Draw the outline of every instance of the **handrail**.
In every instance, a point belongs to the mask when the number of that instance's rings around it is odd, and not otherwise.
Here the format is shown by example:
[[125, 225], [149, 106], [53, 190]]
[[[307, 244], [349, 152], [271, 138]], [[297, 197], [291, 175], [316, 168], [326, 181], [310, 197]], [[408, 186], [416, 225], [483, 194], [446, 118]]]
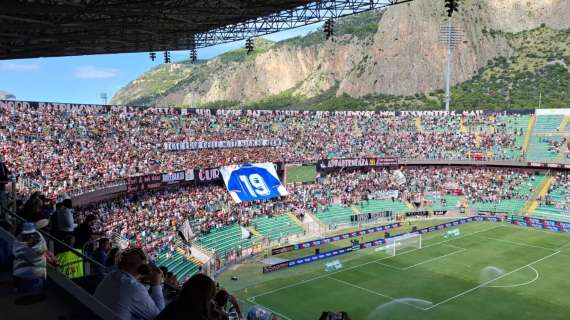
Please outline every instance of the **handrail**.
[[[38, 229], [41, 234], [46, 237], [58, 244], [64, 247], [75, 254], [82, 257], [84, 259], [100, 268], [99, 270], [106, 270], [108, 267], [104, 266], [97, 261], [77, 250], [71, 247], [65, 243], [55, 237], [44, 230]], [[28, 222], [27, 220], [17, 214], [11, 212], [2, 206], [2, 209], [7, 211], [10, 216], [17, 219], [21, 222]]]

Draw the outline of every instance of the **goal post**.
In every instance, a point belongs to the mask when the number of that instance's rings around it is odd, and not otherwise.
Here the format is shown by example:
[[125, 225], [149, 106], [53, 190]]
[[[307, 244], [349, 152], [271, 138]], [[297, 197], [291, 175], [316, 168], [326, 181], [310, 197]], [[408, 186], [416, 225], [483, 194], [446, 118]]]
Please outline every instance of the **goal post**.
[[394, 256], [400, 251], [407, 248], [420, 249], [422, 248], [422, 235], [418, 233], [413, 233], [407, 234], [386, 239], [386, 253], [391, 256]]

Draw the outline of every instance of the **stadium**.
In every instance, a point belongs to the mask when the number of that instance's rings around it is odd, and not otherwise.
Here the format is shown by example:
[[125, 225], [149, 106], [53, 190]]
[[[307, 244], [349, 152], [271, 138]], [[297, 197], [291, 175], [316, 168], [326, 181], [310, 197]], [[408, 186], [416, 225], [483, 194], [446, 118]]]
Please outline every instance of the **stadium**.
[[[539, 106], [518, 105], [514, 93], [506, 99], [511, 107], [454, 108], [454, 100], [467, 101], [467, 89], [452, 88], [448, 77], [447, 92], [438, 108], [415, 108], [412, 101], [407, 108], [354, 108], [351, 101], [345, 109], [262, 108], [282, 100], [266, 98], [254, 108], [224, 100], [198, 105], [175, 105], [182, 81], [160, 95], [136, 96], [131, 100], [142, 104], [72, 103], [7, 99], [0, 100], [0, 276], [0, 299], [9, 319], [136, 319], [364, 319], [568, 319], [570, 312], [569, 279], [565, 271], [570, 262], [570, 155], [570, 108], [540, 95]], [[248, 37], [229, 27], [251, 28], [263, 35], [325, 20], [326, 41], [350, 42], [332, 31], [334, 19], [377, 10], [387, 17], [392, 7], [413, 12], [413, 1], [293, 1], [260, 1], [256, 6], [239, 1], [220, 1], [237, 12], [225, 16], [201, 1], [202, 19], [178, 21], [194, 35], [190, 44], [167, 23], [157, 26], [155, 32], [169, 34], [162, 39], [135, 37], [127, 28], [120, 34], [77, 33], [96, 37], [90, 44], [59, 33], [73, 24], [47, 24], [43, 35], [29, 28], [29, 48], [21, 45], [0, 26], [0, 59], [149, 51], [121, 36], [138, 41], [163, 41], [155, 47], [192, 51], [230, 41], [246, 40], [246, 51], [255, 50]], [[23, 9], [42, 17], [38, 10], [53, 6], [31, 1], [27, 6], [17, 1], [6, 5], [13, 22]], [[548, 67], [569, 62], [567, 28], [561, 46], [547, 63]], [[449, 52], [459, 43], [449, 21], [442, 27]], [[438, 1], [440, 11], [458, 15], [461, 1]], [[569, 96], [568, 86], [560, 79], [557, 90], [561, 102]], [[139, 12], [127, 6], [124, 12], [136, 28], [146, 27], [134, 22]], [[121, 99], [138, 83], [149, 83], [147, 78], [130, 83], [115, 99]], [[48, 35], [70, 47], [66, 51], [43, 40]], [[258, 18], [275, 23], [274, 29], [260, 28]], [[196, 16], [182, 0], [180, 15]], [[66, 3], [55, 8], [75, 13], [78, 7]], [[486, 81], [502, 82], [495, 74]], [[3, 50], [8, 42], [18, 50]], [[569, 13], [570, 6], [562, 4], [561, 11]], [[349, 19], [338, 23], [347, 29]]]

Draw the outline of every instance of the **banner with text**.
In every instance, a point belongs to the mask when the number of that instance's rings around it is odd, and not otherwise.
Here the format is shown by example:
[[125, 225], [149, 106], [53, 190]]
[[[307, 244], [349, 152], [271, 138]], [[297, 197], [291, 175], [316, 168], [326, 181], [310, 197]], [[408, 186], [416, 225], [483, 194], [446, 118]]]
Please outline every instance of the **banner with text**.
[[345, 158], [343, 159], [322, 159], [317, 162], [317, 171], [325, 171], [338, 169], [345, 168], [358, 168], [377, 167], [381, 167], [398, 166], [398, 158]]
[[241, 148], [273, 147], [283, 146], [283, 141], [279, 139], [254, 139], [252, 140], [237, 140], [215, 141], [204, 141], [182, 142], [167, 142], [163, 143], [163, 148], [168, 151], [198, 150], [205, 149], [218, 149]]

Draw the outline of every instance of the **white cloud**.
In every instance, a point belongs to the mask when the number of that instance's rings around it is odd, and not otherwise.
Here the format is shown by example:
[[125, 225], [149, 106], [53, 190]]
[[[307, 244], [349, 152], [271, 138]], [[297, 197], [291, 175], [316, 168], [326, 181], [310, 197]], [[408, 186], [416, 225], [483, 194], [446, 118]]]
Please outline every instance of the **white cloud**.
[[0, 70], [4, 71], [23, 72], [31, 72], [36, 71], [40, 69], [39, 65], [35, 64], [26, 64], [18, 63], [4, 62], [0, 62]]
[[117, 77], [121, 73], [119, 69], [111, 68], [101, 68], [93, 66], [81, 66], [74, 69], [74, 77], [81, 79], [104, 79]]

